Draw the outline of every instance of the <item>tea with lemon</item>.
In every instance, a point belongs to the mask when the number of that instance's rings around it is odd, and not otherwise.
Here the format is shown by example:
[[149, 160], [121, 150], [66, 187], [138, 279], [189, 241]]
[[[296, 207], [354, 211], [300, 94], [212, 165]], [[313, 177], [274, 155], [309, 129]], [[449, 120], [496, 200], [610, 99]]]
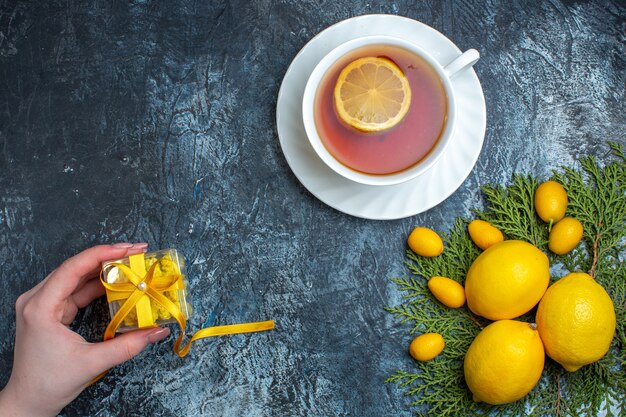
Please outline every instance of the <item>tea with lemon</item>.
[[[412, 52], [400, 47], [389, 45], [369, 45], [350, 52], [337, 61], [325, 74], [316, 93], [314, 114], [316, 127], [323, 144], [334, 158], [349, 168], [366, 174], [385, 175], [396, 173], [416, 165], [430, 153], [443, 133], [447, 115], [447, 96], [439, 76], [429, 63]], [[360, 100], [369, 88], [363, 85], [369, 85], [371, 90], [382, 90], [383, 95], [370, 96], [370, 102]], [[335, 89], [337, 85], [347, 92], [349, 98], [344, 101]], [[374, 113], [366, 122], [358, 120], [359, 114]]]

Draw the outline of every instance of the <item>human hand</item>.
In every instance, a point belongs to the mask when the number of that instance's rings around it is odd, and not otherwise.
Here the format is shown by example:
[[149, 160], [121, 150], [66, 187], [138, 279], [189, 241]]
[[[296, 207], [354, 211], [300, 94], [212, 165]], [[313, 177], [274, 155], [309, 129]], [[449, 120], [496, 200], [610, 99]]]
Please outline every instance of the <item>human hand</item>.
[[101, 373], [136, 356], [149, 344], [164, 339], [171, 332], [166, 328], [156, 328], [133, 331], [104, 342], [90, 343], [69, 328], [79, 309], [87, 305], [96, 298], [104, 294], [104, 289], [98, 277], [102, 261], [124, 257], [146, 251], [147, 244], [118, 243], [120, 244], [96, 246], [82, 252], [67, 260], [33, 288], [20, 296], [16, 303], [16, 334], [13, 369], [8, 383], [0, 393], [0, 415], [8, 417], [42, 417], [55, 416]]

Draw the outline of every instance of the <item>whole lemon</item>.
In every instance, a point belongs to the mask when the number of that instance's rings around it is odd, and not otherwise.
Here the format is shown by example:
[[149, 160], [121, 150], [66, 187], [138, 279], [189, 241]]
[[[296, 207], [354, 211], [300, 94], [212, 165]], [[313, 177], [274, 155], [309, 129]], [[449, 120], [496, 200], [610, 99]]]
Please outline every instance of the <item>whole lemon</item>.
[[570, 217], [565, 217], [554, 225], [550, 231], [549, 236], [549, 241], [548, 246], [551, 251], [556, 254], [561, 255], [568, 253], [576, 247], [582, 238], [583, 234], [583, 226], [577, 219]]
[[551, 224], [559, 221], [564, 217], [568, 202], [568, 198], [565, 190], [562, 185], [554, 181], [547, 181], [539, 185], [535, 193], [534, 200], [536, 212], [543, 221]]
[[511, 319], [519, 316], [531, 310], [539, 301], [547, 289], [549, 282], [549, 262], [547, 256], [536, 247], [527, 242], [515, 240], [507, 240], [490, 247], [477, 257], [468, 270], [465, 282], [465, 290], [468, 307], [476, 314], [492, 320]]
[[493, 323], [483, 329], [474, 340], [467, 351], [464, 361], [464, 372], [466, 381], [475, 401], [480, 401], [495, 405], [513, 402], [525, 396], [532, 390], [539, 380], [543, 371], [545, 356], [544, 350], [540, 336], [533, 324], [510, 320], [501, 320]]
[[487, 221], [476, 219], [469, 223], [468, 228], [469, 235], [474, 243], [480, 248], [484, 250], [496, 243], [502, 242], [504, 239], [502, 232]]
[[465, 293], [463, 286], [457, 282], [449, 278], [440, 276], [435, 276], [428, 281], [427, 286], [435, 298], [443, 304], [451, 308], [457, 308], [463, 306], [466, 300]]
[[442, 352], [445, 346], [445, 343], [442, 335], [437, 333], [425, 333], [415, 338], [411, 343], [409, 347], [409, 353], [415, 360], [422, 361], [428, 361], [433, 359]]
[[407, 240], [408, 245], [412, 251], [421, 256], [428, 257], [432, 257], [440, 255], [443, 251], [443, 244], [442, 240], [436, 232], [428, 228], [422, 227], [416, 227], [410, 234]]
[[567, 370], [572, 372], [587, 364], [597, 361], [607, 353], [614, 335], [616, 324], [616, 318], [612, 300], [603, 287], [596, 282], [591, 276], [585, 273], [571, 273], [557, 281], [549, 287], [539, 305], [536, 316], [537, 326], [547, 354]]

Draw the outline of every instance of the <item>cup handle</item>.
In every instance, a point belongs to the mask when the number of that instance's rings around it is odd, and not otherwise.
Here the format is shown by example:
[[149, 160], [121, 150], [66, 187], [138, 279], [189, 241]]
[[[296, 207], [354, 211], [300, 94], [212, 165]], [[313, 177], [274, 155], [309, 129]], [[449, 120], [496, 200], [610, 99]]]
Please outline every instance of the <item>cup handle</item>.
[[464, 69], [469, 68], [475, 64], [479, 60], [480, 56], [479, 52], [475, 49], [469, 49], [445, 66], [444, 70], [451, 79], [464, 70]]

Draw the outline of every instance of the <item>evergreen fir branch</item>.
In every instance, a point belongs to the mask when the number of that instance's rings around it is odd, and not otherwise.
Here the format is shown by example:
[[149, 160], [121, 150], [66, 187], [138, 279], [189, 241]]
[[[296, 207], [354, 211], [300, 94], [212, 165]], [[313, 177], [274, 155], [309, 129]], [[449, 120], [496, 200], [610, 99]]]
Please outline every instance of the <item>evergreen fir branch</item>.
[[[612, 391], [606, 389], [612, 385], [611, 379], [617, 376], [607, 365], [611, 358], [606, 357], [595, 363], [586, 366], [573, 373], [564, 372], [563, 376], [565, 391], [563, 404], [566, 415], [573, 416], [596, 416], [606, 410], [607, 402], [611, 401], [609, 394]], [[584, 392], [584, 396], [580, 395]]]
[[528, 417], [537, 417], [549, 415], [563, 415], [560, 411], [560, 390], [559, 377], [560, 379], [561, 368], [548, 361], [545, 367], [544, 372], [538, 384], [529, 394], [527, 398], [529, 406]]
[[385, 383], [397, 383], [400, 387], [404, 387], [413, 383], [419, 380], [419, 375], [400, 370], [396, 370], [392, 375], [385, 380]]
[[[625, 249], [624, 237], [626, 233], [626, 175], [624, 154], [621, 145], [610, 143], [614, 156], [619, 159], [608, 164], [601, 168], [594, 157], [585, 157], [580, 162], [582, 173], [569, 168], [564, 169], [563, 174], [555, 173], [554, 178], [563, 184], [569, 196], [568, 213], [583, 223], [585, 245], [592, 249], [592, 264], [589, 269], [590, 274], [597, 278], [596, 270], [605, 271], [611, 267], [603, 263], [610, 263]], [[598, 278], [601, 283], [602, 278]]]
[[539, 182], [533, 177], [514, 174], [513, 179], [513, 184], [505, 188], [501, 186], [487, 185], [481, 188], [484, 195], [489, 205], [489, 210], [483, 212], [475, 211], [478, 217], [489, 222], [502, 231], [507, 238], [527, 241], [538, 247], [544, 247], [547, 241], [547, 233], [540, 223], [534, 209], [534, 194]]
[[[589, 255], [589, 250], [587, 246], [584, 242], [579, 246], [567, 254], [561, 256], [555, 255], [548, 251], [551, 265], [554, 264], [560, 263], [566, 271], [588, 271], [590, 268], [592, 263], [592, 259]], [[556, 279], [561, 277], [552, 277]]]
[[621, 144], [617, 142], [608, 142], [608, 144], [611, 150], [612, 155], [618, 160], [621, 160], [621, 162], [626, 162], [626, 155]]
[[402, 292], [406, 293], [402, 298], [410, 298], [415, 297], [423, 293], [423, 288], [424, 284], [423, 280], [419, 281], [414, 278], [393, 278], [392, 282], [396, 283]]
[[[598, 362], [585, 366], [572, 374], [548, 358], [540, 382], [523, 400], [501, 406], [492, 406], [474, 403], [464, 381], [462, 364], [465, 352], [486, 321], [473, 315], [466, 306], [452, 310], [439, 303], [430, 293], [426, 285], [429, 278], [436, 275], [447, 276], [463, 284], [468, 268], [481, 251], [471, 242], [466, 230], [468, 219], [457, 219], [449, 233], [441, 233], [445, 249], [442, 255], [434, 258], [423, 258], [407, 250], [406, 266], [412, 277], [392, 279], [403, 293], [403, 304], [385, 309], [403, 323], [411, 323], [410, 333], [438, 332], [444, 336], [446, 347], [441, 355], [429, 362], [417, 362], [411, 371], [398, 370], [385, 381], [397, 384], [413, 400], [412, 405], [427, 410], [423, 415], [454, 416], [515, 416], [519, 415], [542, 416], [595, 416], [601, 412], [609, 416], [626, 414], [626, 322], [626, 267], [623, 260], [626, 255], [626, 156], [621, 144], [609, 143], [608, 163], [602, 165], [593, 157], [581, 158], [578, 169], [564, 167], [551, 178], [563, 184], [569, 196], [567, 215], [577, 218], [584, 226], [583, 242], [573, 251], [563, 256], [550, 255], [551, 264], [558, 265], [563, 271], [589, 271], [613, 298], [617, 322], [615, 336], [608, 354]], [[540, 181], [535, 177], [515, 174], [507, 187], [488, 185], [482, 188], [487, 203], [485, 211], [474, 210], [475, 215], [499, 228], [507, 238], [528, 241], [547, 253], [548, 226], [539, 219], [534, 210], [534, 193]], [[534, 310], [517, 320], [534, 321]]]

